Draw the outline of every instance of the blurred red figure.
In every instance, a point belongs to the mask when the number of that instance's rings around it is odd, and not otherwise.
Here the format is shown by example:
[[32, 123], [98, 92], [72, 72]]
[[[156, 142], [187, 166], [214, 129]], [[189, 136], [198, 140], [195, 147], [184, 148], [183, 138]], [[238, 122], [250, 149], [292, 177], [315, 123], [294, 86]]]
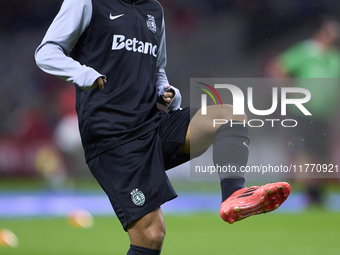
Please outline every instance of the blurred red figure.
[[58, 110], [60, 118], [54, 130], [53, 137], [56, 145], [63, 154], [67, 164], [69, 174], [75, 176], [80, 177], [88, 175], [87, 167], [86, 163], [84, 159], [84, 154], [81, 141], [78, 124], [78, 119], [77, 114], [75, 108], [75, 88], [71, 86], [65, 86], [60, 91], [57, 98]]

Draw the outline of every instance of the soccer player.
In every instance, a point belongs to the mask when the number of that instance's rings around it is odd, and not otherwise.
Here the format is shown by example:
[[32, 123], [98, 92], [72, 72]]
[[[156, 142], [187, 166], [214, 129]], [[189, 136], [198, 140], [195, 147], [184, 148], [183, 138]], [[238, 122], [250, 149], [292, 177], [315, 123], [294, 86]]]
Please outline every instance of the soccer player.
[[[166, 63], [166, 53], [163, 11], [161, 5], [154, 0], [65, 0], [60, 10], [35, 53], [36, 62], [42, 70], [75, 84], [76, 90], [76, 106], [83, 146], [87, 163], [92, 173], [106, 193], [124, 229], [129, 235], [131, 243], [128, 255], [139, 254], [160, 254], [165, 234], [165, 228], [161, 209], [161, 205], [177, 196], [164, 171], [190, 160], [190, 154], [199, 155], [214, 142], [214, 162], [220, 166], [231, 164], [239, 168], [247, 163], [249, 139], [248, 128], [243, 125], [212, 127], [212, 120], [219, 118], [243, 122], [247, 116], [240, 115], [234, 116], [230, 105], [208, 107], [208, 115], [201, 115], [197, 109], [186, 108], [180, 109], [181, 95], [178, 89], [170, 85], [164, 70]], [[223, 201], [220, 212], [223, 219], [231, 223], [252, 215], [276, 209], [289, 196], [290, 186], [286, 183], [278, 183], [257, 187], [245, 188], [244, 175], [240, 172], [221, 177], [222, 197]], [[170, 112], [166, 113], [156, 107], [156, 102], [164, 104]]]

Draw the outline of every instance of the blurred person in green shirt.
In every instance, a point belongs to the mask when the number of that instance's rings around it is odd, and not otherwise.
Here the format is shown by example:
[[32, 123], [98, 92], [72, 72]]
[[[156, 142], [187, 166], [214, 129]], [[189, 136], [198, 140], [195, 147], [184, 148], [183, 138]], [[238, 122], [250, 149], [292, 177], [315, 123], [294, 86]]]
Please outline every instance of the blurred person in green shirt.
[[[331, 128], [335, 113], [338, 108], [338, 101], [340, 93], [340, 86], [339, 82], [340, 74], [340, 50], [335, 46], [340, 34], [340, 25], [336, 19], [330, 16], [321, 16], [313, 21], [313, 26], [315, 29], [311, 38], [298, 43], [290, 47], [277, 57], [275, 77], [296, 78], [302, 78], [294, 80], [294, 86], [304, 88], [310, 91], [312, 96], [310, 101], [304, 105], [312, 114], [312, 116], [305, 116], [299, 109], [291, 107], [290, 112], [293, 118], [297, 120], [299, 124], [291, 138], [293, 146], [294, 160], [296, 164], [317, 164], [330, 163], [328, 162], [330, 152], [329, 148], [331, 135]], [[309, 178], [306, 182], [309, 205], [322, 206], [322, 183], [321, 179]]]

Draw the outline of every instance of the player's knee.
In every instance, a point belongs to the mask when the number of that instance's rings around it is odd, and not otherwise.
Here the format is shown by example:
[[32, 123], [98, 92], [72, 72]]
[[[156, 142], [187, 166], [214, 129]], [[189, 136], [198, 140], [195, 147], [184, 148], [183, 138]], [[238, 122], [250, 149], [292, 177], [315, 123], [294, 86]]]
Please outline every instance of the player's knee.
[[127, 229], [129, 234], [130, 240], [132, 245], [144, 247], [151, 249], [160, 250], [162, 246], [165, 236], [165, 226], [162, 214], [160, 208], [159, 208], [136, 221], [131, 224]]
[[132, 234], [130, 232], [130, 240], [132, 245], [144, 247], [151, 249], [160, 250], [162, 247], [165, 236], [165, 227], [148, 227], [141, 230], [137, 231]]
[[144, 232], [144, 236], [146, 240], [148, 246], [157, 249], [161, 249], [162, 245], [164, 241], [165, 235], [165, 228], [160, 228], [156, 229], [152, 228], [153, 229], [148, 229]]

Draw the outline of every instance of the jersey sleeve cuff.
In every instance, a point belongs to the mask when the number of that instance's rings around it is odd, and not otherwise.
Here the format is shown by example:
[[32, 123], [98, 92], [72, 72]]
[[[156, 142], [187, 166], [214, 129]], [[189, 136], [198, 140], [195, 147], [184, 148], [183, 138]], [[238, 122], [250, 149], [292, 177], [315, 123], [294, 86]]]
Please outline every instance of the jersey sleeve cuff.
[[[85, 66], [83, 66], [84, 70], [84, 72], [76, 77], [75, 78], [73, 82], [77, 85], [84, 90], [86, 90], [90, 89], [96, 80], [101, 77], [106, 80], [106, 76], [99, 73], [92, 68]], [[71, 81], [70, 79], [69, 81]]]

